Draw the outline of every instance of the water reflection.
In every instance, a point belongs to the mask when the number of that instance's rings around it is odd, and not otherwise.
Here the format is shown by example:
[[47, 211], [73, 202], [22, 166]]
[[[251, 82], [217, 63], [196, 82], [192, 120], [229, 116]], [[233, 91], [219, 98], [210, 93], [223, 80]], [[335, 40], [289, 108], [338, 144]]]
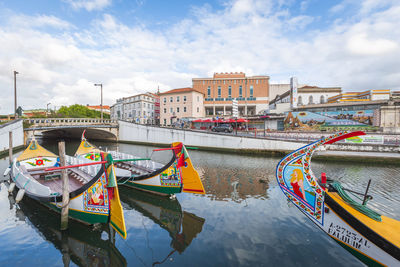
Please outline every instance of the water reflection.
[[69, 227], [67, 231], [60, 231], [60, 217], [55, 215], [55, 213], [30, 199], [25, 199], [17, 205], [13, 195], [8, 197], [10, 204], [10, 210], [15, 208], [15, 216], [18, 220], [32, 225], [36, 232], [45, 240], [52, 243], [61, 253], [64, 266], [69, 266], [71, 261], [75, 264], [81, 266], [126, 266], [127, 262], [115, 246], [115, 232], [106, 225], [99, 225], [95, 228], [70, 220], [69, 221]]
[[205, 219], [187, 211], [183, 211], [179, 202], [177, 199], [170, 199], [166, 197], [130, 189], [128, 188], [120, 187], [121, 199], [124, 204], [124, 209], [128, 210], [133, 209], [139, 212], [144, 216], [150, 219], [168, 232], [171, 239], [170, 245], [172, 249], [170, 253], [166, 255], [163, 259], [153, 262], [153, 266], [162, 263], [176, 251], [180, 254], [184, 252], [187, 247], [191, 244], [193, 240], [202, 230]]

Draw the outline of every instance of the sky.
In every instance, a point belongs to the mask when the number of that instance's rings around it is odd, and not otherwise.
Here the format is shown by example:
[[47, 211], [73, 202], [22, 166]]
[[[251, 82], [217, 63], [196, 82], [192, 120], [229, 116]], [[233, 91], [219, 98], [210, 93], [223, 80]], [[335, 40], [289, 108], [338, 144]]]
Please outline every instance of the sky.
[[18, 71], [17, 80], [18, 105], [24, 109], [45, 108], [48, 102], [51, 108], [74, 104], [100, 105], [100, 88], [93, 83], [103, 83], [104, 105], [112, 105], [119, 98], [149, 91], [155, 92], [159, 86], [160, 91], [192, 86], [192, 78], [210, 77], [216, 72], [244, 72], [248, 75], [269, 75], [271, 83], [288, 83], [291, 76], [297, 77], [300, 84], [322, 86], [340, 86], [345, 91], [358, 91], [374, 89], [385, 89], [400, 90], [400, 1], [396, 0], [298, 0], [218, 0], [214, 1], [198, 0], [126, 0], [0, 0], [0, 114], [12, 113], [14, 104], [14, 70]]

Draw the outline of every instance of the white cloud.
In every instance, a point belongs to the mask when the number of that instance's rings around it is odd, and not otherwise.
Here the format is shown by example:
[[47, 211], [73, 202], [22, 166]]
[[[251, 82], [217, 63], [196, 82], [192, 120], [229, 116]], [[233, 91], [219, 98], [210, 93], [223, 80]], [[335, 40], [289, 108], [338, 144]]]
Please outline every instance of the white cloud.
[[87, 11], [100, 10], [101, 10], [108, 6], [112, 4], [112, 0], [64, 0], [65, 2], [69, 4], [75, 9], [86, 9]]
[[[150, 30], [144, 25], [127, 26], [109, 13], [92, 21], [88, 28], [81, 30], [56, 17], [42, 15], [27, 17], [33, 22], [30, 26], [22, 16], [14, 16], [14, 21], [23, 21], [13, 28], [9, 18], [5, 25], [0, 25], [0, 88], [2, 94], [0, 100], [1, 113], [11, 112], [13, 91], [12, 70], [18, 70], [18, 103], [27, 109], [43, 107], [48, 101], [57, 106], [76, 103], [85, 104], [98, 104], [100, 100], [98, 89], [93, 83], [104, 83], [104, 103], [110, 105], [118, 98], [142, 92], [168, 89], [191, 86], [191, 78], [209, 76], [216, 72], [242, 71], [249, 75], [269, 75], [271, 80], [288, 81], [292, 75], [298, 76], [299, 82], [324, 86], [339, 86], [351, 90], [364, 90], [378, 88], [400, 89], [399, 79], [400, 59], [400, 8], [398, 4], [388, 3], [364, 15], [360, 9], [350, 17], [343, 17], [325, 29], [309, 30], [308, 26], [319, 22], [313, 16], [293, 16], [286, 4], [260, 0], [239, 0], [225, 3], [224, 10], [215, 11], [209, 6], [195, 7], [186, 18], [164, 30]], [[47, 32], [45, 25], [58, 29], [56, 34]]]

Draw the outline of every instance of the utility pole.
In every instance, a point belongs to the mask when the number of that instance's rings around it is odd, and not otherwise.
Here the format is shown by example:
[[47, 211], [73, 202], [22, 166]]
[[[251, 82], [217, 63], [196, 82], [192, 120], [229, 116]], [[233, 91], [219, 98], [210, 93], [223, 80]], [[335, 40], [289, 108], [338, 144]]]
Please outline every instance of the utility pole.
[[100, 104], [101, 110], [101, 121], [103, 124], [103, 90], [102, 83], [98, 84], [94, 84], [94, 86], [100, 86], [101, 90], [101, 106]]
[[17, 111], [17, 96], [16, 81], [16, 75], [20, 73], [16, 71], [12, 72], [14, 73], [14, 115], [15, 117], [14, 116], [15, 120], [18, 116]]
[[46, 114], [48, 118], [49, 109], [49, 105], [52, 103], [47, 103]]

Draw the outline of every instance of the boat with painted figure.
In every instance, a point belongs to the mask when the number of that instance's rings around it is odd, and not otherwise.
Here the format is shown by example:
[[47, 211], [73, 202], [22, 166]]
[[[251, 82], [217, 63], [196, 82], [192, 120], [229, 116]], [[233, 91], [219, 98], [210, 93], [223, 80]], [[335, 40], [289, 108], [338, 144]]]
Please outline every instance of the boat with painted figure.
[[31, 200], [35, 200], [57, 212], [61, 212], [62, 206], [62, 190], [61, 169], [67, 169], [67, 173], [69, 181], [69, 217], [87, 224], [104, 223], [110, 223], [123, 238], [126, 238], [126, 231], [122, 207], [120, 202], [114, 167], [111, 154], [102, 152], [99, 155], [102, 161], [95, 164], [100, 166], [96, 168], [86, 162], [72, 157], [66, 156], [66, 163], [70, 166], [59, 167], [59, 157], [55, 154], [45, 149], [34, 139], [30, 143], [24, 152], [13, 161], [12, 168], [11, 182], [9, 191], [13, 191], [15, 185], [18, 190], [16, 200], [20, 201], [24, 195]]
[[[320, 180], [316, 178], [311, 169], [311, 159], [314, 151], [322, 146], [332, 144], [344, 139], [365, 134], [363, 131], [349, 133], [343, 132], [327, 137], [305, 146], [285, 156], [278, 164], [276, 170], [276, 177], [279, 185], [286, 197], [303, 213], [320, 228], [344, 248], [368, 265], [387, 266], [400, 266], [400, 221], [381, 215], [367, 206], [367, 201], [372, 198], [366, 193], [360, 193], [345, 188], [337, 181], [326, 181], [323, 174]], [[362, 202], [356, 202], [347, 192], [363, 196]]]
[[[118, 184], [153, 193], [163, 195], [171, 195], [182, 192], [198, 194], [206, 194], [199, 175], [193, 166], [186, 147], [180, 142], [175, 142], [168, 148], [157, 149], [153, 151], [162, 151], [167, 150], [171, 151], [171, 158], [167, 164], [162, 164], [147, 158], [141, 158], [131, 155], [115, 151], [108, 151], [112, 155], [116, 170]], [[75, 157], [89, 161], [97, 161], [101, 160], [98, 154], [102, 151], [87, 141], [83, 132], [81, 142], [75, 154]]]

